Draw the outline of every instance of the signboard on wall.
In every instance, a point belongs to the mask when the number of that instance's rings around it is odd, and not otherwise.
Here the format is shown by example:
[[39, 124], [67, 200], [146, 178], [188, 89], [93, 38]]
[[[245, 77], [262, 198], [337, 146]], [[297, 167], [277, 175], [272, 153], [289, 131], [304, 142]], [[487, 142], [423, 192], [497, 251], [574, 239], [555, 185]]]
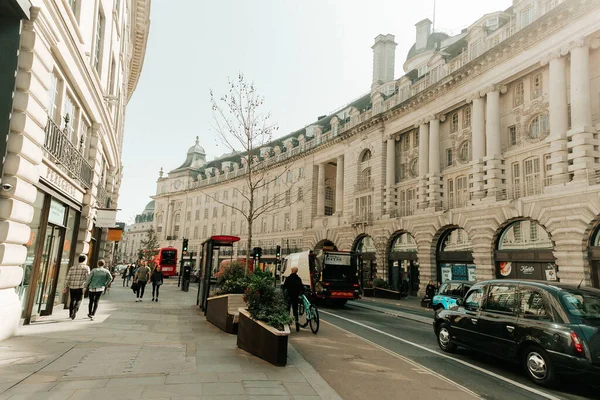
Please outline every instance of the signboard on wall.
[[554, 263], [534, 262], [514, 262], [502, 261], [498, 263], [498, 278], [517, 279], [544, 280], [557, 281], [556, 266]]
[[108, 210], [98, 209], [96, 216], [95, 226], [101, 228], [113, 228], [116, 226], [116, 222], [117, 210]]
[[66, 210], [66, 206], [52, 199], [50, 205], [48, 217], [48, 222], [54, 224], [63, 226], [64, 222]]
[[107, 241], [114, 241], [118, 242], [122, 239], [121, 238], [123, 232], [120, 228], [116, 228], [114, 229], [110, 229], [108, 230]]

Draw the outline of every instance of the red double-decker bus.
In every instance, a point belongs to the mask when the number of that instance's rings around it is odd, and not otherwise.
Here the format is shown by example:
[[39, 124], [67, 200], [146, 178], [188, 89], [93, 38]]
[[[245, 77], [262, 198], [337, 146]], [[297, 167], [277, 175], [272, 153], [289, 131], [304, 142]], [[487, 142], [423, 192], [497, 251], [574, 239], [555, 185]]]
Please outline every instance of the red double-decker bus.
[[164, 248], [160, 248], [158, 254], [155, 258], [155, 262], [159, 264], [163, 275], [165, 277], [175, 276], [177, 273], [177, 249], [173, 247], [168, 247]]

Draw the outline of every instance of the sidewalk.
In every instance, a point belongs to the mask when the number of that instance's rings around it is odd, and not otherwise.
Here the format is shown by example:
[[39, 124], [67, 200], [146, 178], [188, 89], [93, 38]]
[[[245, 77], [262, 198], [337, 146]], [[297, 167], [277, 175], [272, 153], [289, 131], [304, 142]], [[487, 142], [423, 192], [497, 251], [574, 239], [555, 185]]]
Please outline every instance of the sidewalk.
[[236, 347], [236, 336], [227, 334], [207, 322], [195, 306], [196, 285], [192, 285], [188, 293], [179, 291], [176, 280], [166, 280], [161, 289], [160, 303], [151, 303], [151, 287], [142, 303], [136, 303], [130, 289], [121, 287], [121, 281], [117, 279], [110, 293], [102, 296], [95, 322], [86, 318], [88, 299], [84, 301], [75, 321], [68, 319], [68, 310], [57, 309], [52, 316], [34, 324], [20, 328], [19, 336], [0, 342], [0, 399], [103, 400], [153, 398], [159, 399], [340, 399], [338, 395], [290, 345], [287, 367], [275, 367]]

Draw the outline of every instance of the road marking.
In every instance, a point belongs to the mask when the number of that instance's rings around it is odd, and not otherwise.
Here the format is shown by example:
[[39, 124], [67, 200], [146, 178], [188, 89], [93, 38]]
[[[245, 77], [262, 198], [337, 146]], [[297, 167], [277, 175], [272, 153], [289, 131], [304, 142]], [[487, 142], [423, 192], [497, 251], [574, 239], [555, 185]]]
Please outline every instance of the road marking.
[[480, 395], [454, 381], [449, 378], [442, 375], [403, 355], [397, 353], [367, 339], [322, 319], [321, 321], [338, 329], [370, 345], [406, 362], [414, 367], [413, 371], [420, 374], [430, 374], [442, 380], [479, 399], [484, 399]]
[[553, 395], [520, 383], [500, 375], [494, 374], [478, 366], [440, 352], [428, 348], [424, 346], [393, 335], [378, 329], [354, 320], [340, 316], [336, 314], [322, 310], [320, 310], [320, 313], [324, 313], [343, 320], [365, 328], [394, 339], [413, 346], [428, 352], [459, 363], [485, 374], [501, 380], [507, 383], [550, 400], [564, 400], [561, 398]]

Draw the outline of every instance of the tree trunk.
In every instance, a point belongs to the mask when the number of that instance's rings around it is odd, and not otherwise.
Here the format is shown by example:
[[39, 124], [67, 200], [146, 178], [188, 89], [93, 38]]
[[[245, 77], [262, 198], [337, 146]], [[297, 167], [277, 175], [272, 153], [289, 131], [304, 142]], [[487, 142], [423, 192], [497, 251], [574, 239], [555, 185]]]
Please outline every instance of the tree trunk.
[[248, 230], [247, 251], [246, 259], [245, 272], [245, 276], [247, 276], [250, 263], [251, 254], [252, 246], [251, 241], [252, 243], [252, 222], [249, 217], [248, 220]]

